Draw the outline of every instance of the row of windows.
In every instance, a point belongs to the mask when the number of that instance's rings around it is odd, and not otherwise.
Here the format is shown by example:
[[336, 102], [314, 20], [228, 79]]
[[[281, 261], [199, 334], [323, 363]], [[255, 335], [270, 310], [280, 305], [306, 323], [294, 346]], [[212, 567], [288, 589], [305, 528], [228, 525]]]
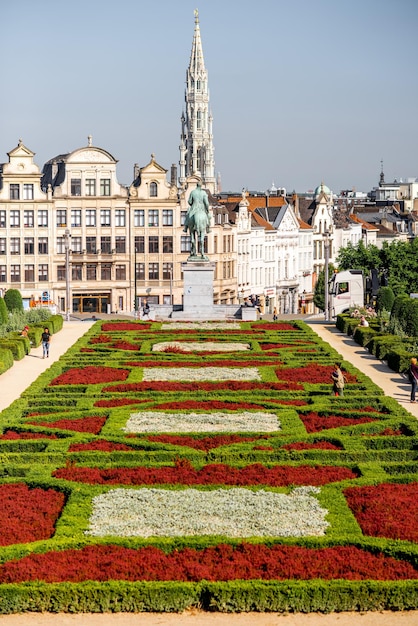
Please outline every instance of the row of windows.
[[[7, 265], [0, 265], [0, 283], [11, 282], [21, 282], [22, 278], [22, 272], [21, 265], [17, 264], [10, 265], [10, 281], [7, 280]], [[35, 265], [31, 264], [23, 265], [23, 278], [24, 282], [35, 282]], [[49, 278], [48, 264], [39, 264], [37, 267], [37, 280], [40, 282], [47, 282]]]
[[[72, 196], [82, 196], [82, 182], [80, 178], [75, 178], [70, 180], [70, 192]], [[84, 188], [85, 190], [85, 196], [96, 196], [96, 179], [86, 179]], [[99, 185], [100, 183], [100, 196], [111, 196], [111, 183], [110, 179], [101, 179]]]
[[9, 194], [10, 200], [21, 200], [19, 199], [28, 200], [34, 200], [34, 184], [26, 184], [19, 185], [21, 184], [9, 184]]
[[[160, 280], [160, 263], [148, 263], [148, 280]], [[162, 274], [161, 278], [164, 280], [168, 280], [171, 279], [173, 271], [173, 263], [167, 262], [162, 263]], [[135, 271], [136, 279], [141, 280], [146, 280], [146, 263], [136, 263], [135, 267]]]
[[[84, 209], [84, 223], [86, 227], [95, 227], [99, 225], [106, 227], [112, 226], [112, 209]], [[82, 209], [57, 209], [56, 214], [56, 227], [81, 227], [83, 223]], [[14, 228], [22, 226], [29, 227], [35, 227], [35, 212], [32, 210], [9, 210], [9, 223], [10, 227]], [[161, 211], [157, 209], [150, 209], [147, 216], [148, 220], [148, 226], [154, 227], [160, 225], [160, 217], [162, 226], [173, 226], [173, 209], [164, 209]], [[126, 209], [114, 209], [113, 224], [116, 227], [126, 227]], [[134, 227], [144, 227], [146, 223], [146, 213], [144, 209], [134, 209]], [[37, 227], [48, 227], [48, 210], [37, 210]], [[0, 210], [0, 228], [7, 228], [7, 214], [5, 210]], [[184, 223], [186, 212], [182, 212], [182, 225]]]
[[[71, 266], [71, 277], [72, 281], [77, 281], [104, 280], [108, 281], [119, 280], [126, 280], [127, 274], [126, 264], [115, 264], [114, 275], [113, 273], [112, 263], [90, 264], [81, 264], [73, 263]], [[66, 281], [66, 266], [57, 266], [57, 281]]]
[[[12, 255], [20, 255], [23, 248], [23, 254], [27, 255], [31, 255], [35, 253], [35, 237], [25, 237], [23, 240], [23, 247], [21, 247], [21, 238], [13, 237], [9, 239], [9, 253]], [[37, 250], [38, 254], [44, 255], [48, 254], [48, 237], [39, 237], [37, 240]], [[7, 255], [7, 238], [0, 238], [0, 255]]]
[[145, 242], [146, 238], [143, 236], [135, 236], [135, 240], [134, 244], [136, 253], [158, 253], [161, 251], [164, 253], [174, 253], [173, 242], [173, 236], [162, 236], [162, 247], [158, 236], [148, 236], [148, 250], [146, 250]]
[[[79, 253], [96, 254], [100, 252], [104, 254], [120, 253], [126, 253], [126, 236], [115, 236], [114, 243], [113, 246], [111, 236], [104, 236], [100, 237], [92, 236], [87, 236], [85, 239], [85, 244], [83, 247], [83, 241], [82, 237], [75, 236], [71, 237], [70, 246], [71, 251], [76, 254]], [[59, 237], [56, 241], [57, 254], [64, 254], [66, 250], [66, 237]]]

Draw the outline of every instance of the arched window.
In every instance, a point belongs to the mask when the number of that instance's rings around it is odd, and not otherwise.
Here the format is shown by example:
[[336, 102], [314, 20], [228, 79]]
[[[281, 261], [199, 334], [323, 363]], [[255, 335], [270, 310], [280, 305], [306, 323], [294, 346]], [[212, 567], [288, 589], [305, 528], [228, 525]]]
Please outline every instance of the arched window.
[[197, 128], [199, 131], [202, 127], [202, 113], [199, 109], [199, 111], [197, 111]]
[[157, 183], [155, 182], [151, 182], [150, 185], [150, 197], [157, 197], [158, 195]]

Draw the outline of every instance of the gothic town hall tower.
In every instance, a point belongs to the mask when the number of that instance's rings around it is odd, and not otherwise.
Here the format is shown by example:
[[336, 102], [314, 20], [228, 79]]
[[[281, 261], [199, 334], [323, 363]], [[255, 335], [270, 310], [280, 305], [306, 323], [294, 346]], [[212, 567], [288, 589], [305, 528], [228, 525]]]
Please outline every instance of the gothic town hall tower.
[[179, 181], [182, 186], [188, 177], [194, 174], [199, 176], [202, 180], [202, 186], [212, 193], [216, 193], [216, 185], [212, 125], [212, 114], [209, 107], [208, 75], [205, 66], [200, 31], [198, 12], [195, 9], [195, 24], [191, 55], [186, 77], [185, 104], [185, 110], [182, 114], [181, 121], [182, 127], [180, 149], [180, 172]]

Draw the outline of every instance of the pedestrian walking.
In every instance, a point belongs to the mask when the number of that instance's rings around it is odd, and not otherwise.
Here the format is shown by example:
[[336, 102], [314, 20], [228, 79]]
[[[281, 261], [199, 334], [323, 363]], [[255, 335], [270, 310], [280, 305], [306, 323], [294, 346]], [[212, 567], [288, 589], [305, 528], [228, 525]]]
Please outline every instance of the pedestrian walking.
[[273, 314], [273, 321], [277, 321], [278, 317], [278, 311], [277, 307], [274, 307]]
[[43, 359], [49, 357], [49, 352], [50, 340], [51, 336], [48, 328], [46, 326], [42, 335], [43, 358]]
[[343, 397], [344, 395], [345, 378], [341, 370], [341, 366], [339, 363], [335, 363], [333, 372], [332, 372], [331, 376], [333, 383], [333, 392], [335, 396], [339, 396]]
[[418, 371], [417, 358], [413, 357], [410, 361], [409, 375], [409, 379], [411, 383], [411, 389], [410, 402], [415, 404], [416, 400], [416, 393], [418, 381]]

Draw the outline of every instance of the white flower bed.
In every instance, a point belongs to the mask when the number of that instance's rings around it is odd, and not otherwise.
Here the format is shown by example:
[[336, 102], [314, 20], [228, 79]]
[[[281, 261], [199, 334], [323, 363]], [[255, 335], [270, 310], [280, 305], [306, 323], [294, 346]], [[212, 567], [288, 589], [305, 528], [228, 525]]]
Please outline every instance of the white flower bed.
[[221, 342], [192, 342], [171, 341], [167, 342], [162, 342], [154, 344], [151, 351], [158, 352], [162, 352], [168, 349], [180, 349], [185, 352], [199, 351], [218, 352], [233, 352], [250, 350], [250, 345], [245, 343]]
[[197, 322], [178, 322], [164, 323], [160, 326], [162, 330], [183, 330], [187, 329], [194, 330], [240, 330], [241, 327], [239, 323], [233, 322], [208, 322], [200, 321], [202, 322], [195, 321]]
[[170, 368], [166, 367], [144, 368], [143, 373], [143, 381], [227, 381], [231, 380], [240, 381], [260, 381], [261, 377], [258, 368], [244, 367], [240, 368], [220, 367], [197, 367]]
[[289, 494], [271, 492], [262, 490], [254, 491], [243, 488], [200, 490], [191, 488], [173, 491], [165, 489], [146, 488], [136, 489], [119, 488], [93, 498], [93, 512], [90, 518], [90, 525], [85, 534], [99, 537], [108, 536], [169, 537], [203, 535], [220, 535], [237, 538], [254, 537], [291, 537], [320, 536], [324, 535], [329, 524], [325, 519], [328, 511], [320, 507], [319, 502], [312, 494], [321, 491], [315, 487], [298, 487]]
[[227, 413], [220, 412], [202, 413], [173, 413], [144, 411], [139, 413], [131, 414], [123, 431], [130, 433], [162, 432], [166, 433], [199, 432], [274, 432], [280, 430], [280, 422], [277, 415], [271, 413], [255, 412]]

